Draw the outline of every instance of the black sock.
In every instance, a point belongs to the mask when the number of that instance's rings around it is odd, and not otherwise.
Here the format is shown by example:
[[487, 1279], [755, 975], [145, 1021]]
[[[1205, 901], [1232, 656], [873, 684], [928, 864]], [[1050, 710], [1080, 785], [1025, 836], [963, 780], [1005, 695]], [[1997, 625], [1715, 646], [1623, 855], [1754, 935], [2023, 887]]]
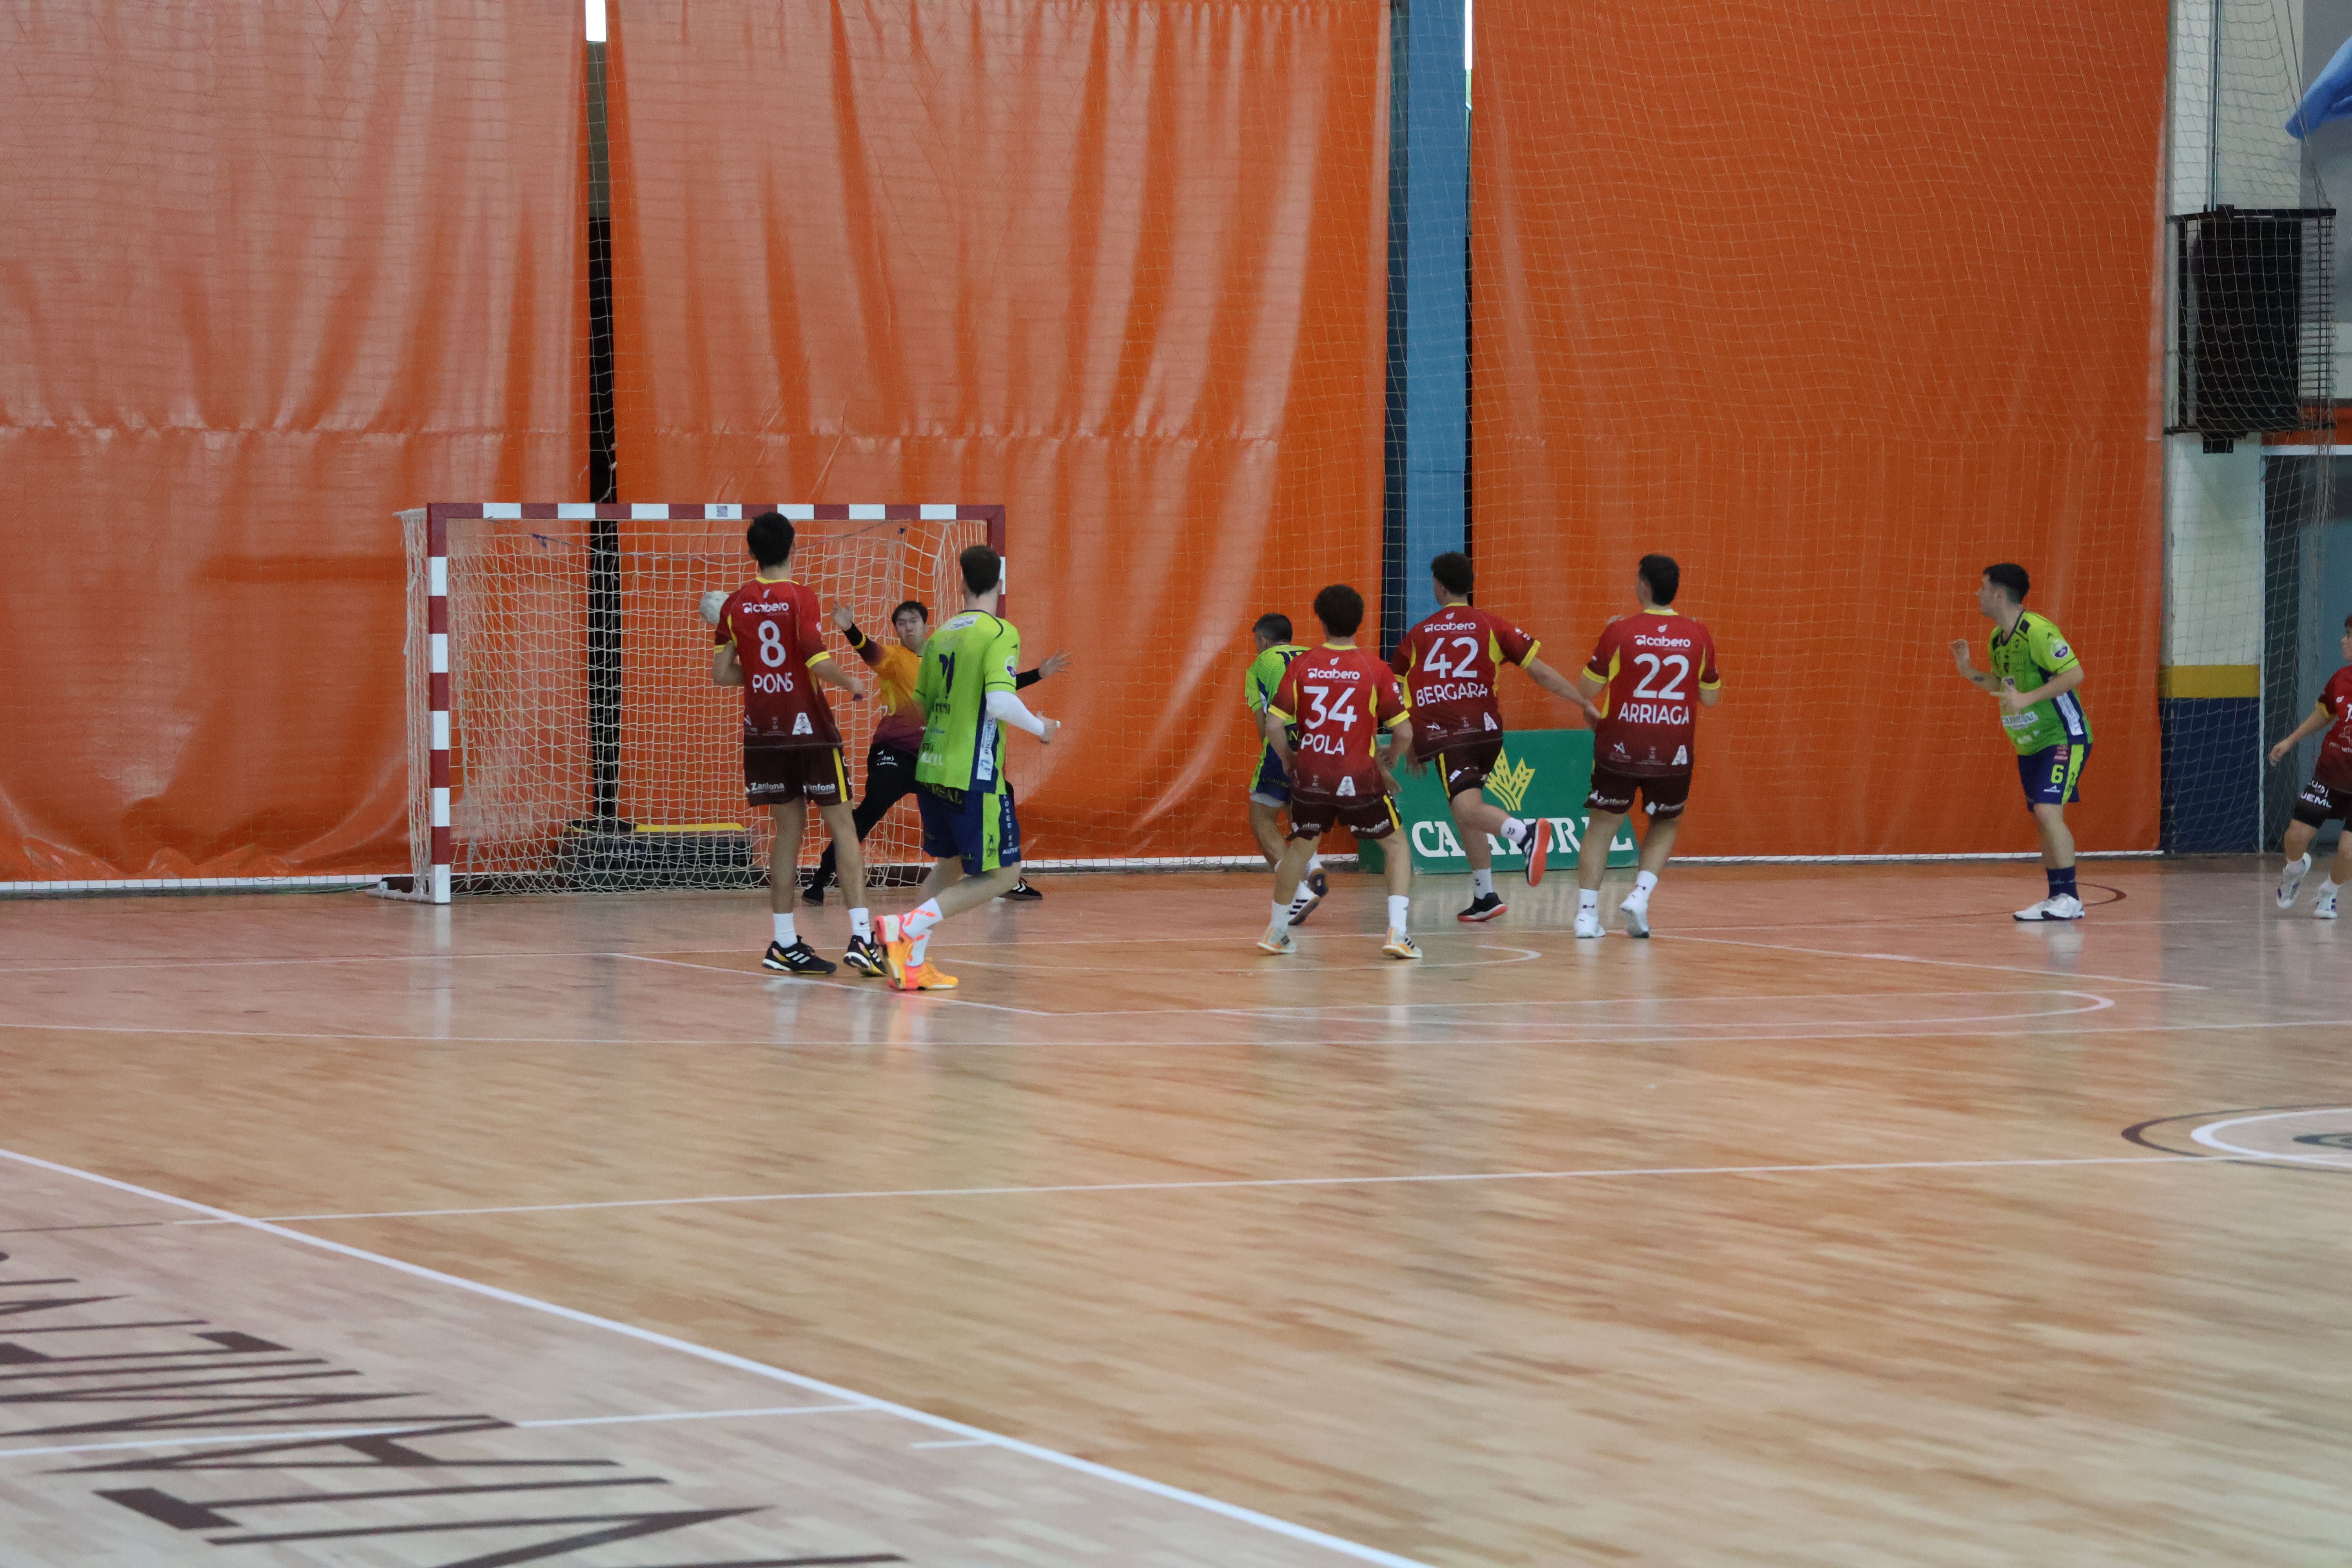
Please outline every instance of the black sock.
[[2078, 897], [2074, 868], [2070, 867], [2063, 868], [2045, 868], [2049, 889], [2049, 896], [2053, 899], [2061, 897]]

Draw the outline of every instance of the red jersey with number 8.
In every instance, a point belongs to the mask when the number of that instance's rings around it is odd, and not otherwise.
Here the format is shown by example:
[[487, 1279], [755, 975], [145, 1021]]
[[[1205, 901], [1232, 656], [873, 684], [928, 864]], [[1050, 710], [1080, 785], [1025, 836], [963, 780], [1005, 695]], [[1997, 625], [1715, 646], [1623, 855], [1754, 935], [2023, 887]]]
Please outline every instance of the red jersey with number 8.
[[839, 746], [840, 735], [828, 703], [810, 674], [810, 666], [832, 657], [824, 647], [816, 597], [807, 586], [787, 580], [748, 582], [726, 601], [715, 631], [715, 644], [732, 644], [744, 678], [744, 745], [761, 749], [793, 749]]
[[1424, 758], [1444, 749], [1446, 742], [1501, 737], [1502, 730], [1496, 684], [1502, 664], [1525, 665], [1538, 650], [1538, 640], [1513, 624], [1466, 604], [1445, 605], [1408, 631], [1394, 651], [1393, 668], [1404, 680], [1414, 716], [1415, 752]]
[[1693, 766], [1697, 693], [1720, 684], [1711, 637], [1699, 621], [1667, 611], [1646, 611], [1614, 621], [1603, 628], [1585, 672], [1607, 685], [1600, 702], [1604, 716], [1595, 727], [1595, 768], [1633, 777], [1667, 777], [1689, 773]]
[[1377, 799], [1387, 794], [1385, 779], [1374, 761], [1376, 735], [1406, 721], [1409, 708], [1391, 670], [1372, 654], [1356, 647], [1324, 647], [1292, 658], [1267, 707], [1278, 720], [1293, 729], [1295, 750], [1290, 785], [1294, 798], [1319, 803]]

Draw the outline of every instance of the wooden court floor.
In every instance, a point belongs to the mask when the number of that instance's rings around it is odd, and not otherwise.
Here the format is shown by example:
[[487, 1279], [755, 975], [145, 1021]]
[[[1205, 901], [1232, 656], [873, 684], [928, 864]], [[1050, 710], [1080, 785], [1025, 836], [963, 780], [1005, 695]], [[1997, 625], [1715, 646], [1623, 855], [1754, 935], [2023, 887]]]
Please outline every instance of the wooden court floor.
[[[1459, 879], [1423, 885], [1420, 966], [1378, 956], [1379, 889], [1346, 876], [1290, 961], [1256, 953], [1265, 879], [1237, 875], [1040, 878], [1046, 901], [970, 916], [934, 949], [964, 986], [954, 1000], [761, 975], [757, 895], [485, 900], [444, 911], [342, 894], [0, 903], [0, 1564], [727, 1565], [903, 1563], [938, 1568], [1410, 1564], [2344, 1564], [2352, 1539], [2352, 930], [2272, 909], [2265, 864], [2086, 862], [2084, 926], [2016, 927], [2039, 874], [2019, 866], [1677, 868], [1656, 899], [1654, 941], [1571, 939], [1572, 881], [1557, 877], [1488, 927], [1455, 927]], [[835, 907], [803, 923], [836, 949], [846, 927]]]

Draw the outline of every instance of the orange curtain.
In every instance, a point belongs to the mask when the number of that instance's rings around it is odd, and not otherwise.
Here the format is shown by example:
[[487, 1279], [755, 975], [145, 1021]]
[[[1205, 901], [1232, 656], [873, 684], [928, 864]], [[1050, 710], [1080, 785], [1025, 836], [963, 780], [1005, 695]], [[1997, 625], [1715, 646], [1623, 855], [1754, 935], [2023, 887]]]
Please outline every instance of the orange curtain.
[[7, 614], [0, 618], [0, 880], [405, 870], [402, 543], [394, 510], [435, 500], [570, 496], [583, 483], [581, 174], [583, 27], [576, 0], [514, 0], [494, 6], [383, 0], [226, 5], [82, 1], [17, 6], [1, 25], [10, 89], [0, 97], [0, 206], [11, 218], [0, 261], [0, 457], [11, 545]]
[[[2154, 414], [2158, 192], [2168, 16], [2158, 0], [1659, 0], [1622, 7], [1478, 0], [1474, 134], [1474, 503], [1481, 598], [1538, 628], [1564, 665], [1580, 661], [1605, 616], [1631, 609], [1634, 560], [1654, 549], [1681, 559], [1684, 609], [1710, 624], [1722, 651], [1726, 700], [1700, 721], [1699, 773], [1682, 850], [1748, 855], [2017, 850], [2035, 842], [1992, 705], [1954, 675], [1947, 642], [1965, 636], [1986, 661], [1973, 591], [1984, 564], [2018, 560], [2084, 662], [2095, 744], [2074, 825], [2084, 848], [2154, 848], [2158, 828], [2157, 676], [2162, 620], [2159, 442]], [[1551, 722], [1558, 705], [1522, 695], [1517, 721]]]
[[1276, 609], [1304, 624], [1317, 587], [1350, 580], [1378, 605], [1383, 355], [1385, 13], [1379, 0], [1109, 0], [1106, 2], [849, 0], [803, 5], [623, 0], [615, 22], [617, 463], [624, 500], [999, 501], [1009, 507], [1010, 609], [1031, 660], [1066, 644], [1076, 666], [1028, 699], [1072, 727], [1051, 751], [1014, 740], [1030, 858], [1251, 853], [1242, 803], [1255, 751], [1239, 695], [1255, 617]]

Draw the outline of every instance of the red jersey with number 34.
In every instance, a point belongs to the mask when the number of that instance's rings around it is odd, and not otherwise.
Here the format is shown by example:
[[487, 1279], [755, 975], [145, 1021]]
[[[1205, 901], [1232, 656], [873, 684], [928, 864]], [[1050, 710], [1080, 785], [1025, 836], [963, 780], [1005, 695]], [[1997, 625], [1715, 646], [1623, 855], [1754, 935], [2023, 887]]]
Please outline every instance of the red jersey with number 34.
[[1410, 710], [1391, 670], [1372, 654], [1357, 647], [1324, 647], [1293, 658], [1268, 705], [1269, 711], [1293, 730], [1295, 751], [1290, 784], [1294, 797], [1318, 803], [1378, 799], [1387, 794], [1385, 779], [1373, 760], [1377, 734], [1406, 721]]
[[1404, 682], [1413, 715], [1416, 753], [1426, 758], [1443, 749], [1446, 743], [1502, 736], [1502, 725], [1496, 683], [1503, 664], [1524, 665], [1536, 654], [1539, 643], [1517, 626], [1469, 605], [1445, 605], [1411, 629], [1394, 650], [1392, 667]]
[[810, 666], [832, 657], [824, 647], [816, 597], [807, 586], [787, 580], [748, 582], [725, 602], [713, 638], [717, 644], [732, 644], [744, 678], [744, 744], [763, 749], [788, 749], [839, 746], [840, 735], [828, 703], [810, 674]]
[[1689, 773], [1693, 766], [1697, 693], [1720, 684], [1711, 637], [1699, 621], [1667, 611], [1643, 612], [1613, 621], [1603, 629], [1586, 668], [1588, 675], [1607, 684], [1600, 701], [1603, 717], [1595, 727], [1595, 767], [1634, 777], [1665, 777]]

